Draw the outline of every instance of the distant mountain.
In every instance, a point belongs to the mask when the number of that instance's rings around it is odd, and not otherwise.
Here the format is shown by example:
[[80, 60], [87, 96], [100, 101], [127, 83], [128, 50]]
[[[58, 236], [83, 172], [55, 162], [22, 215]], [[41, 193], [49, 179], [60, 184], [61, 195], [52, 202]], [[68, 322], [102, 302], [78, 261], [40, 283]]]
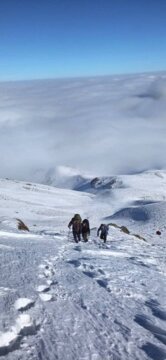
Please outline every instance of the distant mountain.
[[122, 180], [120, 176], [105, 176], [95, 177], [80, 173], [79, 170], [68, 167], [62, 166], [58, 166], [60, 167], [51, 168], [45, 173], [44, 171], [40, 170], [35, 173], [34, 177], [35, 181], [43, 184], [53, 186], [59, 188], [69, 189], [74, 190], [86, 192], [95, 193], [116, 188], [121, 188], [124, 186]]
[[38, 172], [38, 182], [46, 185], [50, 185], [59, 188], [74, 190], [81, 192], [91, 193], [96, 195], [99, 200], [106, 203], [110, 209], [110, 214], [105, 220], [109, 221], [114, 218], [117, 219], [123, 219], [123, 221], [128, 218], [138, 222], [148, 220], [150, 215], [151, 204], [156, 205], [166, 200], [165, 194], [166, 180], [166, 171], [161, 171], [157, 170], [147, 171], [137, 174], [110, 176], [96, 176], [91, 177], [86, 174], [82, 174], [78, 169], [69, 168], [69, 167], [60, 166], [50, 170], [47, 172]]

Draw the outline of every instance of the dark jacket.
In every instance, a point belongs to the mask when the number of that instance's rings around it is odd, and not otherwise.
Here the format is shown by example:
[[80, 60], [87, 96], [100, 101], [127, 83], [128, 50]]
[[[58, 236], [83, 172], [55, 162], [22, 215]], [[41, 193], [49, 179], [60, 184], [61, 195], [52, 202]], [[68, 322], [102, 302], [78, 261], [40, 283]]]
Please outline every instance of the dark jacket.
[[68, 225], [69, 229], [72, 225], [72, 228], [73, 232], [77, 233], [81, 233], [82, 226], [81, 225], [81, 217], [76, 214], [71, 220]]
[[88, 219], [84, 219], [82, 222], [82, 230], [81, 228], [82, 233], [88, 233], [90, 236], [90, 228]]
[[100, 231], [101, 233], [101, 235], [103, 235], [107, 236], [108, 234], [109, 226], [105, 224], [101, 224], [97, 231], [97, 236], [99, 236]]

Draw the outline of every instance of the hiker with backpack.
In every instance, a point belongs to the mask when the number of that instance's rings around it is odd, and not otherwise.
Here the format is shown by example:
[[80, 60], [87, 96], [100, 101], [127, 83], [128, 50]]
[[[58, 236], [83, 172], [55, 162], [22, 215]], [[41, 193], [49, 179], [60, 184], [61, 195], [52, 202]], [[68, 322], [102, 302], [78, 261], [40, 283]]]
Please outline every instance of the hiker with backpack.
[[82, 220], [79, 214], [75, 214], [73, 218], [70, 221], [68, 225], [69, 229], [70, 229], [71, 226], [72, 228], [73, 236], [76, 243], [77, 243], [81, 240], [80, 235], [81, 237], [81, 232], [82, 224], [81, 226]]
[[104, 240], [104, 244], [106, 242], [109, 228], [109, 226], [105, 224], [101, 224], [97, 231], [97, 235], [98, 237], [100, 234], [100, 239]]
[[82, 236], [84, 242], [87, 242], [88, 241], [88, 237], [90, 234], [90, 228], [88, 219], [84, 219], [82, 222], [81, 228], [81, 232]]

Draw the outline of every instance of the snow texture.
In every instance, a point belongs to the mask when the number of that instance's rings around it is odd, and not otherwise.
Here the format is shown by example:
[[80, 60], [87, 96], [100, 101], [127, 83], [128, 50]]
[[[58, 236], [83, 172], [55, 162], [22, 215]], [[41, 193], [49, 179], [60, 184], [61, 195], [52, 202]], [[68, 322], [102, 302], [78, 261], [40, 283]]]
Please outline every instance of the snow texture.
[[[121, 185], [104, 188], [110, 182], [103, 177], [94, 193], [55, 188], [47, 185], [0, 179], [0, 335], [0, 359], [5, 360], [91, 360], [149, 360], [164, 360], [166, 356], [166, 245], [165, 241], [166, 235], [166, 171], [148, 171], [137, 175], [117, 176], [116, 181]], [[89, 241], [76, 244], [67, 226], [74, 213], [80, 213], [82, 217], [89, 217], [91, 231]], [[97, 227], [104, 222], [109, 224], [109, 234], [105, 245], [97, 236]], [[20, 231], [17, 227], [18, 216], [29, 227], [30, 232]], [[126, 226], [130, 234], [122, 232], [120, 226]], [[161, 231], [161, 236], [156, 234], [157, 229]], [[145, 241], [133, 235], [144, 237]]]
[[19, 311], [26, 310], [32, 306], [33, 306], [34, 302], [33, 300], [26, 298], [21, 298], [17, 300], [16, 299], [15, 306], [16, 310], [21, 310]]

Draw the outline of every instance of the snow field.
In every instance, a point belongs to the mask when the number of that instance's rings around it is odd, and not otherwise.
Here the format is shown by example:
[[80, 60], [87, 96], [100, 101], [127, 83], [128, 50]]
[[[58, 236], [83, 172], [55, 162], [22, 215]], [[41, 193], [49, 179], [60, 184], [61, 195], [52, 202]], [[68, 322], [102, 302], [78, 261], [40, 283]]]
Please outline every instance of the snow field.
[[[123, 233], [118, 228], [110, 227], [109, 235], [105, 245], [96, 235], [98, 225], [103, 221], [102, 217], [110, 216], [112, 209], [110, 203], [111, 197], [103, 200], [94, 195], [62, 190], [36, 185], [36, 190], [33, 195], [24, 187], [24, 183], [16, 183], [2, 181], [2, 185], [8, 195], [7, 200], [2, 200], [0, 231], [0, 268], [1, 272], [0, 283], [0, 356], [2, 360], [47, 360], [63, 359], [68, 360], [99, 360], [103, 359], [114, 360], [138, 360], [159, 359], [164, 360], [166, 352], [165, 348], [166, 332], [165, 322], [166, 318], [165, 303], [165, 255], [164, 202], [156, 204], [151, 204], [150, 208], [144, 205], [150, 216], [148, 220], [139, 222], [125, 216], [109, 220], [109, 222], [116, 222], [120, 225], [124, 224], [134, 232], [145, 236], [146, 242]], [[68, 223], [75, 210], [83, 215], [89, 214], [92, 231], [88, 243], [75, 244], [67, 228]], [[30, 228], [30, 233], [20, 232], [16, 229], [15, 210], [25, 215], [20, 217]], [[158, 238], [155, 233], [156, 227], [162, 229], [162, 235]], [[150, 197], [155, 201], [155, 190]], [[131, 196], [134, 202], [134, 189]], [[136, 190], [135, 199], [139, 199]], [[117, 206], [121, 207], [120, 199]], [[4, 208], [7, 213], [4, 218]], [[17, 203], [17, 196], [21, 201]], [[136, 187], [136, 177], [135, 184], [132, 189]], [[52, 208], [51, 212], [47, 211]]]

